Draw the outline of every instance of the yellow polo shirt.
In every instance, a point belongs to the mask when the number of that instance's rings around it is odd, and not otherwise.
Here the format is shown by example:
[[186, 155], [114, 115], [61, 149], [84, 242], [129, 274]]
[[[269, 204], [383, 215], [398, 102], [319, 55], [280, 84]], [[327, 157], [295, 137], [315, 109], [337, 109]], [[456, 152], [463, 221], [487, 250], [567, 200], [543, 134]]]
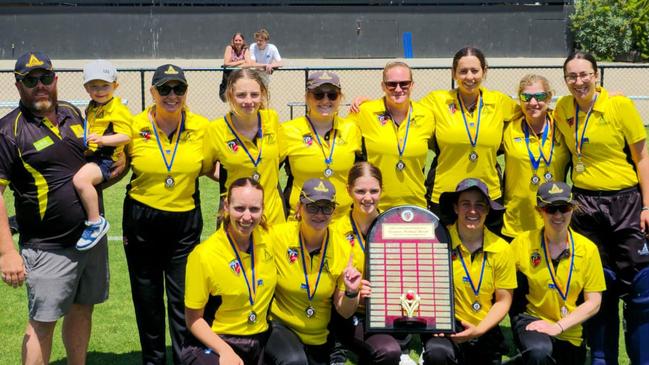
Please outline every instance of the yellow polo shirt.
[[[332, 130], [324, 136], [319, 136], [323, 146], [320, 145], [306, 118], [303, 116], [281, 124], [280, 130], [281, 152], [282, 157], [288, 164], [288, 179], [286, 188], [290, 193], [289, 204], [290, 210], [288, 219], [293, 219], [301, 189], [305, 181], [311, 178], [320, 178], [329, 180], [336, 189], [336, 201], [337, 205], [334, 218], [342, 216], [349, 210], [352, 200], [347, 191], [346, 185], [349, 171], [354, 164], [356, 156], [361, 150], [361, 136], [355, 122], [335, 116]], [[327, 167], [325, 160], [329, 155], [333, 144], [334, 149], [330, 166], [334, 173], [329, 177], [324, 176], [324, 172]]]
[[[409, 130], [406, 117], [397, 128], [386, 111], [384, 99], [378, 99], [361, 104], [359, 113], [351, 116], [356, 122], [362, 134], [364, 151], [368, 161], [381, 170], [383, 179], [383, 192], [379, 206], [383, 210], [400, 205], [414, 205], [426, 208], [424, 183], [425, 179], [424, 170], [428, 151], [436, 129], [436, 121], [430, 111], [417, 102], [411, 102], [412, 110]], [[401, 172], [396, 168], [399, 158], [399, 144], [403, 149], [405, 144], [402, 160], [405, 164], [405, 168]], [[407, 128], [409, 133], [405, 141]]]
[[[176, 141], [180, 138], [171, 171], [168, 171], [164, 161], [154, 132], [153, 125], [148, 116], [152, 107], [150, 107], [133, 118], [132, 129], [133, 137], [128, 147], [133, 173], [129, 186], [128, 195], [133, 199], [150, 207], [160, 210], [174, 212], [182, 212], [189, 211], [195, 208], [194, 195], [197, 189], [198, 184], [197, 180], [201, 172], [203, 160], [204, 140], [204, 132], [209, 120], [186, 109], [184, 127], [179, 136], [178, 130], [173, 134], [171, 140], [156, 127], [162, 148], [168, 164], [172, 162]], [[167, 176], [172, 176], [175, 182], [174, 188], [166, 188], [165, 183]]]
[[[365, 250], [367, 242], [365, 240], [362, 236], [363, 241], [359, 243], [359, 238], [354, 232], [351, 220], [350, 212], [349, 208], [341, 218], [333, 223], [332, 228], [332, 232], [341, 237], [347, 244], [351, 250], [353, 255], [353, 266], [363, 274], [364, 274], [365, 264]], [[359, 230], [359, 234], [362, 234]]]
[[[239, 137], [255, 161], [259, 155], [259, 146], [262, 152], [261, 159], [256, 169], [252, 161], [222, 117], [210, 123], [206, 130], [206, 135], [203, 166], [204, 172], [209, 171], [218, 160], [221, 164], [221, 177], [225, 177], [225, 182], [221, 181], [221, 198], [225, 197], [231, 182], [243, 177], [251, 177], [257, 171], [260, 176], [260, 183], [264, 189], [264, 213], [269, 223], [274, 224], [285, 222], [284, 209], [279, 188], [279, 164], [280, 160], [278, 135], [279, 125], [277, 112], [271, 109], [259, 110], [263, 136], [260, 141], [253, 141], [236, 131]], [[231, 127], [235, 128], [231, 120], [231, 116], [227, 115]]]
[[[484, 232], [483, 247], [472, 260], [471, 254], [461, 242], [456, 225], [448, 225], [452, 246], [452, 253], [451, 251], [455, 307], [455, 317], [460, 320], [468, 322], [477, 326], [486, 316], [492, 306], [496, 289], [513, 289], [517, 288], [515, 262], [508, 243], [485, 228]], [[477, 289], [480, 279], [485, 253], [486, 257], [482, 282], [479, 289], [478, 297], [477, 299], [462, 263], [463, 259], [474, 285]], [[477, 300], [481, 306], [479, 310], [475, 311], [472, 306]], [[462, 256], [460, 260], [460, 252]]]
[[[127, 107], [121, 101], [118, 97], [114, 97], [105, 104], [101, 105], [91, 102], [86, 110], [87, 131], [87, 135], [94, 134], [101, 136], [115, 134], [123, 134], [132, 139], [131, 121], [133, 117]], [[123, 151], [124, 145], [114, 147], [102, 147], [100, 152], [108, 152], [113, 160], [117, 160], [117, 156]], [[97, 144], [89, 144], [88, 149], [93, 152], [98, 150]]]
[[[553, 285], [544, 251], [541, 245], [541, 236], [544, 232], [541, 229], [522, 233], [516, 239], [512, 241], [511, 245], [516, 261], [517, 270], [526, 276], [529, 284], [529, 292], [526, 296], [527, 301], [526, 312], [535, 317], [551, 322], [558, 322], [561, 318], [561, 308], [564, 304], [563, 300]], [[602, 265], [597, 247], [590, 240], [574, 231], [570, 230], [574, 243], [574, 266], [567, 298], [565, 305], [570, 313], [578, 306], [577, 301], [582, 292], [601, 292], [606, 290], [604, 275]], [[582, 341], [582, 326], [578, 325], [568, 329], [556, 337], [561, 340], [568, 341], [576, 346], [580, 346]], [[563, 257], [559, 262], [556, 271], [560, 285], [562, 285], [564, 291], [569, 273], [571, 261], [570, 257]]]
[[[325, 343], [329, 332], [327, 327], [329, 323], [333, 302], [333, 295], [336, 290], [344, 292], [345, 288], [342, 274], [348, 262], [350, 253], [349, 244], [341, 237], [329, 230], [329, 240], [326, 251], [322, 271], [317, 289], [311, 301], [308, 300], [303, 263], [305, 263], [312, 293], [317, 279], [323, 252], [319, 252], [312, 256], [308, 252], [304, 252], [306, 262], [302, 259], [299, 240], [299, 222], [288, 222], [272, 228], [271, 233], [278, 276], [275, 298], [271, 306], [271, 319], [279, 321], [295, 332], [303, 343], [309, 345], [321, 345]], [[312, 318], [307, 317], [305, 311], [311, 305], [315, 312]]]
[[[588, 110], [579, 110], [579, 128], [577, 132], [580, 141], [583, 133], [584, 140], [582, 148], [582, 161], [585, 167], [584, 172], [577, 172], [573, 169], [571, 175], [574, 186], [582, 189], [612, 191], [628, 188], [638, 184], [638, 180], [633, 163], [624, 151], [625, 145], [632, 145], [646, 139], [646, 132], [640, 116], [632, 101], [628, 97], [618, 96], [610, 97], [604, 88], [597, 87], [599, 93], [584, 133], [584, 126]], [[577, 160], [575, 129], [577, 125], [575, 118], [576, 105], [574, 101], [574, 96], [561, 97], [557, 103], [555, 116], [559, 130], [563, 135], [572, 155], [573, 165]]]
[[[504, 197], [505, 209], [504, 222], [502, 233], [510, 237], [515, 237], [521, 232], [541, 228], [543, 224], [542, 218], [536, 211], [536, 194], [539, 186], [546, 181], [544, 174], [551, 173], [553, 181], [564, 181], [567, 167], [570, 160], [570, 154], [563, 137], [559, 132], [554, 122], [549, 130], [544, 144], [540, 134], [538, 139], [533, 132], [528, 133], [530, 142], [526, 143], [525, 122], [522, 117], [506, 125], [503, 138], [503, 148], [505, 155], [505, 193]], [[541, 147], [545, 161], [541, 156], [536, 174], [540, 179], [539, 184], [535, 185], [531, 182], [534, 172], [529, 155], [530, 150], [535, 160], [539, 159]], [[549, 167], [545, 160], [550, 161]]]
[[[481, 88], [483, 109], [479, 113], [479, 104], [474, 113], [469, 113], [465, 108], [465, 115], [471, 137], [475, 140], [477, 132], [477, 139], [475, 150], [471, 144], [459, 104], [457, 89], [432, 91], [419, 102], [433, 112], [436, 123], [436, 129], [435, 140], [438, 153], [434, 162], [435, 176], [431, 199], [435, 203], [439, 203], [440, 194], [447, 191], [454, 191], [459, 182], [468, 177], [477, 178], [483, 181], [487, 186], [492, 199], [501, 198], [501, 187], [499, 174], [496, 168], [497, 164], [497, 152], [501, 145], [504, 125], [515, 117], [518, 106], [510, 97], [500, 92]], [[469, 155], [474, 150], [478, 156], [476, 161], [469, 161]], [[478, 115], [480, 115], [480, 127], [478, 131]]]
[[[221, 228], [194, 249], [189, 256], [186, 269], [185, 298], [185, 307], [192, 309], [204, 309], [210, 296], [219, 296], [223, 302], [218, 306], [211, 329], [217, 334], [240, 335], [253, 335], [266, 331], [268, 327], [267, 314], [274, 293], [277, 277], [271, 241], [269, 240], [267, 231], [258, 226], [253, 233], [253, 243], [255, 259], [255, 288], [252, 307], [250, 303], [248, 285], [253, 285], [251, 254], [247, 252], [239, 252], [242, 268], [233, 249], [228, 240], [224, 228]], [[253, 310], [257, 317], [256, 322], [250, 324], [248, 317]]]

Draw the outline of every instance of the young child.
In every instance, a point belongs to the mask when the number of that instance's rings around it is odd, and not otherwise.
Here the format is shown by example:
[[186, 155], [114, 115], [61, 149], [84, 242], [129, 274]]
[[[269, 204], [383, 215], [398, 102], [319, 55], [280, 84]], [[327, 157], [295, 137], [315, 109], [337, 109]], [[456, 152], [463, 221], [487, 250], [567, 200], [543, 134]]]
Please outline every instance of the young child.
[[84, 127], [84, 142], [87, 148], [87, 163], [75, 174], [73, 181], [75, 188], [79, 195], [87, 216], [86, 227], [76, 246], [79, 251], [88, 250], [95, 246], [108, 231], [109, 223], [99, 213], [98, 195], [95, 186], [108, 180], [113, 162], [123, 150], [124, 146], [130, 142], [131, 136], [130, 123], [132, 116], [130, 112], [113, 93], [118, 86], [116, 68], [106, 60], [95, 60], [84, 66], [84, 87], [92, 99], [86, 110], [86, 121]]

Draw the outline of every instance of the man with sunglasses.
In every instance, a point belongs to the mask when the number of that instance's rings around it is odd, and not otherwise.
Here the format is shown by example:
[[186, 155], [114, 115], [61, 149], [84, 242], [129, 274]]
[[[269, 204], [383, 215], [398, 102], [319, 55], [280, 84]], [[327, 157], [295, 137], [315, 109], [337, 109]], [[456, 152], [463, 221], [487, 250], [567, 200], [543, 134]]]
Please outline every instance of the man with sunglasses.
[[[57, 320], [64, 316], [63, 335], [69, 364], [84, 364], [90, 334], [93, 305], [106, 301], [108, 293], [107, 245], [103, 244], [84, 252], [76, 251], [75, 245], [84, 229], [85, 212], [72, 184], [72, 177], [84, 165], [83, 118], [75, 106], [57, 100], [57, 79], [50, 59], [42, 52], [29, 52], [19, 57], [15, 66], [16, 87], [20, 95], [20, 105], [0, 120], [0, 269], [3, 281], [14, 287], [27, 283], [29, 317], [22, 348], [23, 364], [40, 364], [49, 362], [53, 334]], [[14, 246], [7, 221], [6, 209], [1, 195], [8, 185], [14, 192], [16, 214], [20, 229], [20, 256]]]

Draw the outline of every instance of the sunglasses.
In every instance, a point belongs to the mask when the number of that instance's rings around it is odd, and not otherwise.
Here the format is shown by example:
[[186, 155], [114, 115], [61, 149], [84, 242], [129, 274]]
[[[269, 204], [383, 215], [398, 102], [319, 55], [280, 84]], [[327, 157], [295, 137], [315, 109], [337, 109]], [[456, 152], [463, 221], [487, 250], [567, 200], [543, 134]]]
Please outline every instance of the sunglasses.
[[331, 101], [335, 101], [338, 98], [339, 94], [338, 92], [334, 91], [327, 92], [323, 92], [319, 91], [320, 92], [313, 92], [312, 94], [316, 100], [323, 100], [325, 96]]
[[412, 84], [412, 81], [408, 80], [409, 81], [385, 81], [383, 82], [387, 89], [391, 90], [395, 90], [398, 86], [403, 90], [409, 89]]
[[36, 87], [39, 81], [46, 86], [51, 85], [54, 81], [55, 77], [55, 73], [46, 73], [39, 76], [26, 76], [19, 81], [27, 88], [32, 88]]
[[557, 212], [566, 213], [570, 211], [572, 211], [573, 207], [572, 205], [567, 204], [564, 204], [560, 205], [549, 205], [541, 209], [546, 212], [546, 213], [551, 215], [556, 213]]
[[161, 96], [166, 96], [170, 94], [172, 90], [176, 96], [182, 96], [186, 93], [187, 89], [187, 85], [183, 84], [179, 84], [173, 87], [166, 85], [156, 86], [156, 88], [158, 92]]
[[532, 100], [532, 99], [536, 99], [538, 103], [539, 102], [542, 102], [548, 100], [550, 96], [550, 94], [546, 92], [541, 92], [537, 93], [522, 93], [519, 95], [520, 99], [524, 102], [528, 102]]
[[308, 213], [314, 215], [320, 212], [325, 215], [330, 215], [334, 212], [335, 206], [334, 204], [324, 204], [320, 205], [315, 203], [308, 203], [310, 204], [306, 204], [305, 208]]

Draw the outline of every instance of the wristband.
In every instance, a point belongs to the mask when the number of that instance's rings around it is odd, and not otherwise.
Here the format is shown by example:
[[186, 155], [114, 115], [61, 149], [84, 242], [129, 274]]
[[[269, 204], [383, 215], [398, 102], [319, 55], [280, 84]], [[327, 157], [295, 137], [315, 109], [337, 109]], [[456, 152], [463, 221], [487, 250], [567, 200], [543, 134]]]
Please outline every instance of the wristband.
[[641, 211], [649, 211], [649, 206], [643, 206], [641, 209]]
[[564, 332], [564, 328], [563, 327], [559, 322], [554, 322], [560, 327], [561, 331], [560, 333], [563, 333]]
[[359, 296], [359, 291], [354, 292], [350, 292], [346, 290], [345, 290], [344, 294], [346, 298], [354, 299]]

